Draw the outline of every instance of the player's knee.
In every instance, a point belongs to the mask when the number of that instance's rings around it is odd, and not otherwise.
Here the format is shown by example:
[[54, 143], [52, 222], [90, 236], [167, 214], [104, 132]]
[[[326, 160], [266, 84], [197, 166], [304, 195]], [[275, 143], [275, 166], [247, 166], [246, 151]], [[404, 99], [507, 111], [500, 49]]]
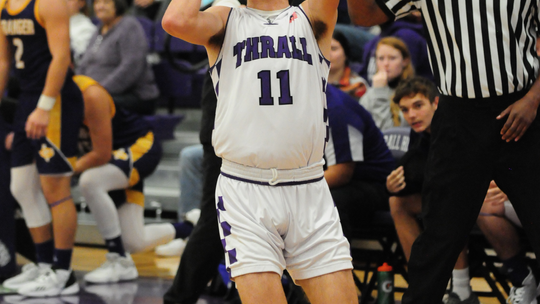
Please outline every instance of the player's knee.
[[93, 191], [99, 188], [100, 186], [99, 178], [95, 178], [98, 177], [90, 171], [86, 171], [81, 174], [81, 175], [79, 179], [79, 185], [80, 189], [83, 194], [90, 192], [88, 191]]

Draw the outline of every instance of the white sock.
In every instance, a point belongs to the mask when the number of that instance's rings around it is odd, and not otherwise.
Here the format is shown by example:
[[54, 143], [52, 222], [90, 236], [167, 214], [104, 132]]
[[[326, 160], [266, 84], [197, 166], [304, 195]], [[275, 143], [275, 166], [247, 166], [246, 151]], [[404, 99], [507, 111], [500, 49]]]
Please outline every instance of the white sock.
[[468, 299], [471, 295], [472, 289], [471, 291], [469, 273], [469, 269], [468, 267], [464, 269], [454, 269], [452, 272], [452, 292], [458, 295], [461, 301]]

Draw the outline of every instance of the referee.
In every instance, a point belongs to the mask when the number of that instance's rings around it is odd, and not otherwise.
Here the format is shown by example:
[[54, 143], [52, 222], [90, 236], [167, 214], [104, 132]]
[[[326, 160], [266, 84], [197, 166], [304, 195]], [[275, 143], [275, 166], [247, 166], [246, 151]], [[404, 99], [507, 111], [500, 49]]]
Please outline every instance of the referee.
[[[422, 11], [427, 31], [428, 50], [433, 73], [442, 96], [432, 124], [432, 138], [423, 193], [425, 231], [414, 243], [409, 264], [409, 286], [402, 303], [440, 303], [453, 267], [461, 249], [465, 246], [469, 233], [475, 222], [490, 182], [492, 178], [508, 196], [523, 224], [537, 257], [540, 257], [540, 124], [537, 113], [540, 97], [540, 83], [537, 79], [539, 63], [535, 48], [536, 44], [539, 0], [483, 0], [473, 1], [439, 0], [349, 0], [349, 12], [354, 23], [367, 26], [397, 19], [417, 10]], [[536, 303], [534, 292], [518, 292], [510, 296], [514, 303]]]

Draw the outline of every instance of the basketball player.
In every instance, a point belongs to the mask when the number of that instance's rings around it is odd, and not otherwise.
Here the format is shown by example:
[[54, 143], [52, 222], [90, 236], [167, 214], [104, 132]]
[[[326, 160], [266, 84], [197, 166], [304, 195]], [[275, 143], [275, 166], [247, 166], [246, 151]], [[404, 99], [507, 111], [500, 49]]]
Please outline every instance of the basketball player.
[[[108, 92], [94, 80], [85, 76], [78, 75], [73, 77], [83, 93], [85, 104], [84, 133], [89, 135], [83, 145], [87, 153], [76, 162], [75, 172], [82, 172], [79, 181], [81, 193], [91, 210], [108, 249], [107, 260], [102, 266], [84, 276], [85, 281], [92, 283], [108, 283], [134, 279], [139, 276], [129, 252], [133, 253], [148, 250], [170, 241], [182, 232], [171, 223], [144, 225], [144, 208], [143, 179], [154, 171], [161, 159], [161, 144], [156, 140], [149, 124], [140, 116], [119, 108], [115, 108], [112, 98]], [[104, 157], [106, 164], [102, 165]]]
[[77, 217], [70, 191], [70, 182], [77, 150], [77, 137], [83, 114], [82, 97], [80, 91], [71, 79], [72, 73], [69, 69], [70, 60], [69, 18], [66, 2], [62, 0], [5, 0], [1, 2], [2, 30], [0, 34], [0, 92], [3, 93], [8, 75], [10, 65], [13, 61], [15, 77], [19, 79], [21, 87], [21, 93], [14, 123], [15, 132], [12, 150], [12, 192], [21, 205], [34, 239], [39, 262], [48, 267], [34, 267], [32, 274], [37, 280], [18, 289], [21, 294], [29, 296], [52, 296], [60, 294], [70, 294], [78, 292], [79, 288], [70, 266], [72, 251], [77, 223]]
[[357, 296], [351, 272], [352, 266], [348, 243], [343, 235], [338, 214], [323, 175], [323, 153], [328, 134], [325, 91], [329, 68], [330, 43], [337, 16], [337, 0], [307, 0], [299, 7], [290, 7], [287, 0], [249, 0], [246, 8], [213, 7], [203, 12], [199, 11], [200, 1], [173, 0], [163, 18], [164, 29], [174, 36], [206, 47], [211, 67], [212, 78], [218, 99], [213, 139], [213, 145], [217, 156], [223, 158], [221, 172], [216, 188], [217, 214], [227, 267], [236, 283], [243, 303], [287, 303], [280, 279], [285, 267], [297, 284], [303, 288], [312, 303], [357, 303]]

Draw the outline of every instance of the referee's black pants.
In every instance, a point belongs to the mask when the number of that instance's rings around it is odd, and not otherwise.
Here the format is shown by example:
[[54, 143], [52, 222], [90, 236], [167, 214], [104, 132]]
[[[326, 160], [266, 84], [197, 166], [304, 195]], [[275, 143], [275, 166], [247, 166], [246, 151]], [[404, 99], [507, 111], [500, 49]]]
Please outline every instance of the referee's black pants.
[[519, 217], [537, 257], [540, 257], [540, 119], [538, 115], [525, 134], [518, 142], [507, 143], [501, 139], [500, 132], [507, 118], [496, 120], [497, 116], [509, 105], [522, 97], [525, 93], [515, 93], [509, 96], [478, 100], [441, 96], [439, 105], [432, 122], [432, 141], [427, 163], [423, 192], [423, 222], [426, 228], [413, 244], [409, 267], [409, 287], [403, 298], [403, 304], [418, 303], [440, 304], [457, 257], [466, 244], [470, 231], [475, 223], [491, 180], [495, 180], [498, 186], [507, 194]]
[[219, 176], [221, 167], [221, 158], [217, 157], [211, 145], [205, 144], [203, 157], [204, 179], [200, 218], [192, 233], [189, 238], [181, 258], [179, 267], [172, 285], [164, 296], [164, 304], [193, 304], [197, 302], [199, 297], [205, 289], [209, 281], [214, 277], [218, 270], [219, 263], [224, 257], [223, 249], [219, 234], [215, 198], [215, 192], [217, 180]]

